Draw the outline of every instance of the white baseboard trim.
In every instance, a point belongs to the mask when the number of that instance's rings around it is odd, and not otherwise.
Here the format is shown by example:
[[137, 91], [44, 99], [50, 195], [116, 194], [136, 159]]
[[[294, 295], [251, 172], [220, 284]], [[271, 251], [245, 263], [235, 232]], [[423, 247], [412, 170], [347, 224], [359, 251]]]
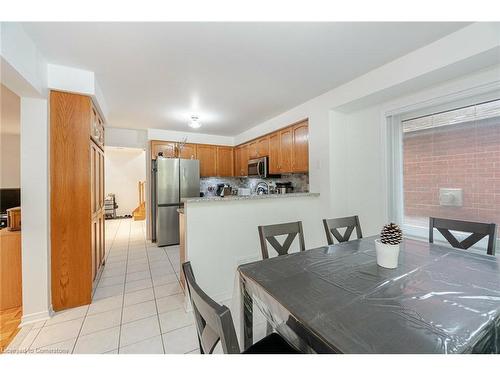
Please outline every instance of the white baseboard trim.
[[21, 321], [20, 327], [22, 327], [26, 325], [31, 324], [50, 319], [52, 315], [50, 311], [46, 310], [47, 311], [43, 311], [35, 313], [24, 315], [22, 316]]

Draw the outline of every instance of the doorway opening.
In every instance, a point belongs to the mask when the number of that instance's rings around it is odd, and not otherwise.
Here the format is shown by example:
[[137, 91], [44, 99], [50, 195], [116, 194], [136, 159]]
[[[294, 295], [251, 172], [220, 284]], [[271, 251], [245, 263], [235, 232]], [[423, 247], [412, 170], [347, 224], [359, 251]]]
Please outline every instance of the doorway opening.
[[15, 336], [19, 330], [22, 314], [22, 275], [21, 252], [21, 213], [20, 209], [21, 201], [20, 166], [20, 97], [5, 86], [0, 84], [0, 174], [0, 294], [0, 354], [4, 351]]

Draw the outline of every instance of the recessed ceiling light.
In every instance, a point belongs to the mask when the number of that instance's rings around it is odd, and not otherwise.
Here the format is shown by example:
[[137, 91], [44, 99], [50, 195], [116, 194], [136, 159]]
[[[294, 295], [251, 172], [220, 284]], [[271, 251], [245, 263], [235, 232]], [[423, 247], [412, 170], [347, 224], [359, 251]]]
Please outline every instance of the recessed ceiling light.
[[191, 115], [191, 120], [188, 125], [192, 128], [200, 128], [201, 126], [201, 122], [200, 124], [198, 116]]

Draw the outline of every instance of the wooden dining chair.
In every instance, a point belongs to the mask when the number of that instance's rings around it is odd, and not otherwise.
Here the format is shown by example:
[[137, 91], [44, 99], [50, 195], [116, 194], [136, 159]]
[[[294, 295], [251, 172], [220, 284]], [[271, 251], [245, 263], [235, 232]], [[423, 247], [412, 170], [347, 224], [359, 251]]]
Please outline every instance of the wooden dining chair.
[[[261, 250], [263, 259], [269, 259], [269, 253], [267, 243], [268, 243], [275, 249], [279, 256], [288, 254], [290, 247], [297, 235], [299, 236], [299, 248], [301, 252], [305, 250], [304, 234], [303, 236], [302, 221], [294, 222], [262, 226], [258, 226], [258, 230], [260, 238]], [[288, 235], [282, 245], [275, 237], [282, 235]]]
[[[429, 242], [434, 243], [434, 228], [436, 228], [445, 238], [452, 247], [467, 250], [479, 241], [488, 235], [487, 255], [495, 255], [496, 239], [496, 232], [497, 234], [496, 224], [490, 223], [471, 222], [448, 219], [430, 217], [429, 226]], [[468, 237], [461, 241], [458, 240], [449, 230], [452, 230], [471, 233]]]
[[[356, 229], [357, 238], [359, 239], [362, 238], [362, 232], [360, 222], [358, 216], [343, 217], [341, 218], [327, 219], [323, 219], [323, 223], [327, 239], [328, 245], [334, 245], [334, 237], [340, 243], [349, 241], [349, 240], [354, 229]], [[337, 230], [341, 228], [346, 228], [344, 235], [340, 235], [342, 234]]]
[[217, 344], [221, 342], [222, 350], [226, 354], [298, 354], [298, 352], [291, 346], [277, 333], [272, 333], [251, 346], [243, 352], [241, 352], [238, 342], [232, 317], [229, 308], [224, 305], [220, 305], [210, 298], [200, 287], [196, 282], [190, 262], [186, 262], [182, 264], [182, 268], [194, 313], [200, 349], [200, 354], [212, 354]]

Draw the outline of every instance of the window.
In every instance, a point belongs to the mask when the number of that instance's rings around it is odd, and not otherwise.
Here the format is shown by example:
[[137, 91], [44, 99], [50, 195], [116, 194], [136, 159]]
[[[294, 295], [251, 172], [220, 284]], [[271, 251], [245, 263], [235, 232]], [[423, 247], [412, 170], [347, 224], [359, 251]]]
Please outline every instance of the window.
[[401, 213], [403, 224], [405, 228], [426, 228], [417, 234], [427, 235], [429, 216], [471, 221], [500, 223], [500, 100], [497, 100], [402, 121], [399, 130], [401, 136], [402, 174], [402, 202], [403, 208]]

